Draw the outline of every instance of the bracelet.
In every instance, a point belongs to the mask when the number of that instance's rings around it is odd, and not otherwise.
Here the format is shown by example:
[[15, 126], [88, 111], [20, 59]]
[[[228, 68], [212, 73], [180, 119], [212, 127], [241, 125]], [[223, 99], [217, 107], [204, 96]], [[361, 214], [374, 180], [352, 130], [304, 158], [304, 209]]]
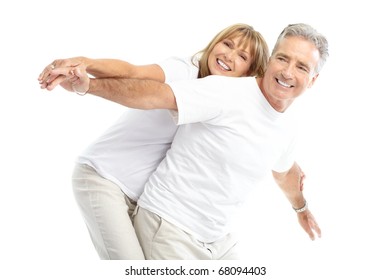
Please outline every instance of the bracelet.
[[300, 213], [305, 211], [306, 209], [307, 211], [308, 205], [308, 204], [306, 200], [304, 200], [304, 206], [300, 208], [294, 208], [293, 206], [293, 210], [294, 209], [296, 213]]
[[84, 92], [80, 92], [75, 89], [73, 85], [72, 84], [72, 88], [75, 93], [81, 96], [87, 95], [85, 94], [87, 93], [89, 89], [88, 89]]

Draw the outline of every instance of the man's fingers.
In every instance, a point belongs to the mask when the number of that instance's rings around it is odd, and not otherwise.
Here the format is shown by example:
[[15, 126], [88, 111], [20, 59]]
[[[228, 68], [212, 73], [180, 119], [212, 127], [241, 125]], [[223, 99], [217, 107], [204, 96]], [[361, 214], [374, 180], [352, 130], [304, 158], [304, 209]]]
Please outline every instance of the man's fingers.
[[315, 221], [311, 221], [313, 222], [311, 226], [312, 228], [316, 233], [319, 238], [321, 238], [321, 230], [317, 223]]

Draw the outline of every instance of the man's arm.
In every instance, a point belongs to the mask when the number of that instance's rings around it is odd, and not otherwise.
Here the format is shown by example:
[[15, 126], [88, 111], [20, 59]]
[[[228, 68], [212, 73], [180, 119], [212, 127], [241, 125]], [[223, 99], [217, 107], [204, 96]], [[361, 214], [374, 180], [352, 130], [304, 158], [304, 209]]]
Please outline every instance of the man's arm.
[[123, 105], [131, 108], [140, 109], [166, 109], [177, 110], [176, 99], [170, 86], [164, 83], [151, 80], [129, 79], [122, 79], [110, 78], [108, 79], [90, 79], [88, 93], [92, 94]]
[[123, 105], [131, 108], [140, 109], [166, 109], [177, 110], [176, 100], [171, 87], [167, 84], [161, 82], [150, 80], [115, 78], [90, 78], [87, 73], [85, 67], [70, 67], [56, 68], [52, 70], [53, 74], [59, 77], [45, 88], [48, 90], [52, 90], [60, 83], [62, 87], [67, 90], [81, 94], [89, 93]]
[[307, 207], [307, 203], [305, 199], [301, 190], [302, 171], [297, 163], [293, 163], [295, 164], [286, 172], [280, 173], [273, 171], [273, 176], [276, 182], [281, 189], [284, 193], [294, 209], [297, 211], [297, 215], [299, 223], [313, 241], [315, 237], [314, 231], [318, 237], [321, 237], [321, 231], [309, 209]]

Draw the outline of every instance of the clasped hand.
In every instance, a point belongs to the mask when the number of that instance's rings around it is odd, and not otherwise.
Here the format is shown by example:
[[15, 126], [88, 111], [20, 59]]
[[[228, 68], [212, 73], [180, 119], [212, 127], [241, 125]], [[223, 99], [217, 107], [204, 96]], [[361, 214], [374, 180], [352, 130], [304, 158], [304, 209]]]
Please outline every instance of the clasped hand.
[[44, 68], [38, 79], [42, 89], [46, 89], [50, 91], [59, 85], [68, 91], [75, 92], [80, 94], [84, 94], [88, 91], [90, 79], [86, 71], [86, 67], [80, 62], [75, 59], [66, 59], [62, 60], [56, 60]]

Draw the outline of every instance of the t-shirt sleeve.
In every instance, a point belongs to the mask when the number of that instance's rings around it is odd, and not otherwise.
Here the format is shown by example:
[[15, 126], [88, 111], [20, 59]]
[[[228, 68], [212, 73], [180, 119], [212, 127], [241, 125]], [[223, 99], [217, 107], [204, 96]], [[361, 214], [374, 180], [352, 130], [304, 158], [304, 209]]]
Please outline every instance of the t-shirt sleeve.
[[[227, 77], [217, 76], [209, 76], [204, 78], [192, 80], [173, 82], [169, 84], [172, 89], [176, 99], [178, 110], [171, 113], [173, 115], [174, 119], [178, 125], [200, 122], [211, 122], [222, 115], [223, 111], [226, 110], [225, 102], [228, 95], [233, 91], [232, 87], [227, 86], [226, 83], [230, 81], [225, 78]], [[220, 87], [222, 83], [224, 86]]]
[[180, 80], [197, 79], [199, 70], [197, 66], [197, 60], [193, 61], [192, 57], [181, 58], [177, 57], [171, 57], [157, 64], [164, 70], [165, 78], [165, 82], [178, 81]]
[[281, 155], [278, 160], [275, 164], [273, 168], [273, 172], [274, 171], [281, 173], [289, 170], [293, 165], [295, 161], [295, 157], [296, 141], [295, 137], [291, 136], [289, 143], [287, 143], [286, 148], [284, 151], [282, 151]]

